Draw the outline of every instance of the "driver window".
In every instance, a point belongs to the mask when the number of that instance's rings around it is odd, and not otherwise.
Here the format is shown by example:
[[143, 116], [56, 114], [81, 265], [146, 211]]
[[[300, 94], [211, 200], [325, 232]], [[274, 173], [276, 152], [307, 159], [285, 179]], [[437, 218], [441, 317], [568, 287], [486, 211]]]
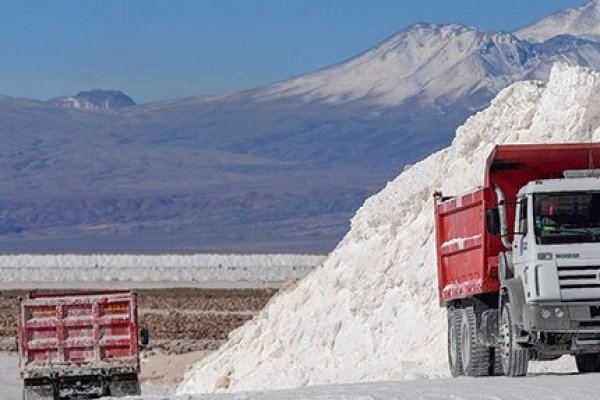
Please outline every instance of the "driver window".
[[519, 223], [518, 232], [522, 233], [525, 237], [527, 234], [527, 198], [523, 198], [519, 200]]

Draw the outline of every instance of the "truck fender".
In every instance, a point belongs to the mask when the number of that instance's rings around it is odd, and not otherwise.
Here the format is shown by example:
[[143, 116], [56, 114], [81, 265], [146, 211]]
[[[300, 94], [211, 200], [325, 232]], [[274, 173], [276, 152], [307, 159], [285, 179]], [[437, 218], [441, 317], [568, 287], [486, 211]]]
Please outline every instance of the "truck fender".
[[500, 309], [507, 301], [511, 303], [511, 307], [513, 322], [519, 326], [523, 326], [523, 307], [525, 304], [525, 298], [524, 287], [521, 278], [511, 278], [503, 281], [500, 296]]

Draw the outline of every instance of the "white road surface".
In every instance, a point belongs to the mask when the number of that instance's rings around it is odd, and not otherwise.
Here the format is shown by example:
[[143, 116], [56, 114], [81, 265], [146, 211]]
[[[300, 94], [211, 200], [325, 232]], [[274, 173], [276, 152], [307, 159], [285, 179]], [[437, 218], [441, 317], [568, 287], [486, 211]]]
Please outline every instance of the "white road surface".
[[[428, 379], [409, 381], [323, 386], [281, 391], [268, 391], [228, 394], [194, 395], [168, 396], [159, 387], [153, 388], [148, 387], [143, 391], [157, 394], [142, 396], [146, 400], [291, 400], [307, 399], [330, 400], [440, 400], [444, 399], [461, 400], [584, 400], [600, 399], [600, 374], [578, 375], [572, 372], [573, 368], [571, 360], [564, 360], [558, 364], [554, 363], [539, 364], [533, 368], [536, 372], [524, 378], [492, 378]], [[0, 400], [21, 400], [21, 382], [17, 375], [17, 356], [10, 354], [0, 354]], [[550, 365], [555, 372], [547, 372]]]
[[288, 391], [260, 392], [214, 395], [202, 395], [170, 397], [155, 397], [161, 400], [290, 400], [308, 399], [329, 400], [439, 400], [443, 399], [460, 400], [568, 400], [595, 400], [600, 398], [600, 376], [596, 374], [590, 375], [557, 375], [529, 376], [525, 378], [470, 378], [425, 380], [328, 386], [315, 387]]
[[144, 395], [143, 400], [302, 400], [306, 399], [325, 400], [479, 400], [581, 400], [600, 399], [600, 374], [577, 375], [574, 358], [567, 356], [553, 362], [532, 362], [530, 366], [531, 374], [524, 378], [506, 378], [502, 377], [490, 378], [430, 379], [424, 379], [408, 381], [319, 386], [300, 389], [277, 391], [262, 391], [230, 394], [190, 395], [170, 396], [165, 394], [161, 396]]
[[5, 400], [21, 400], [22, 396], [21, 389], [21, 382], [17, 372], [18, 360], [17, 356], [15, 355], [0, 354], [0, 399]]

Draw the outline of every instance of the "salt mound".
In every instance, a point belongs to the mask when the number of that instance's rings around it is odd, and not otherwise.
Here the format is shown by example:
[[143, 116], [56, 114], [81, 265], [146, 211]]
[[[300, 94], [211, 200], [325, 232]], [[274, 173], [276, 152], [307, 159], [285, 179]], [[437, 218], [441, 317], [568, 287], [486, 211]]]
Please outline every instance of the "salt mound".
[[178, 393], [188, 393], [286, 388], [320, 384], [446, 376], [446, 331], [445, 312], [437, 306], [432, 192], [440, 190], [447, 194], [456, 194], [482, 184], [484, 163], [494, 144], [505, 143], [564, 142], [600, 140], [600, 73], [558, 63], [553, 69], [548, 83], [522, 82], [514, 84], [499, 93], [488, 108], [472, 117], [458, 130], [451, 147], [430, 156], [404, 172], [379, 193], [368, 199], [353, 219], [351, 230], [323, 264], [292, 288], [282, 292], [251, 322], [234, 332], [223, 348], [194, 367], [179, 388]]

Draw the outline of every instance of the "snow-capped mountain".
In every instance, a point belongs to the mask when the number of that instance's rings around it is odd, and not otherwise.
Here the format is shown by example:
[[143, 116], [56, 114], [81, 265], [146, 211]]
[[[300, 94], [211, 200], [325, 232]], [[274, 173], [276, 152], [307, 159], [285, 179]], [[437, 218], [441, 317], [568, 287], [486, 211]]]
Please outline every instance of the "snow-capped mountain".
[[95, 110], [115, 110], [131, 106], [136, 105], [135, 101], [130, 97], [121, 91], [117, 90], [107, 90], [95, 89], [90, 91], [83, 91], [78, 93], [74, 96], [69, 96], [56, 99], [51, 101], [60, 105], [60, 106], [82, 110], [92, 111]]
[[[600, 69], [600, 41], [569, 35], [554, 36], [540, 42], [527, 41], [520, 33], [484, 32], [459, 24], [442, 25], [418, 24], [404, 30], [354, 58], [310, 74], [252, 90], [214, 97], [199, 97], [138, 105], [121, 93], [91, 91], [60, 103], [0, 97], [0, 131], [4, 140], [0, 150], [0, 250], [22, 251], [30, 249], [82, 251], [188, 250], [203, 251], [328, 251], [348, 229], [348, 219], [363, 200], [405, 167], [450, 143], [453, 130], [475, 111], [483, 109], [502, 88], [520, 79], [546, 80], [556, 60]], [[63, 104], [85, 109], [110, 108], [111, 112], [83, 112]]]
[[458, 24], [444, 25], [417, 24], [401, 32], [364, 54], [349, 61], [325, 70], [274, 85], [261, 92], [261, 95], [274, 98], [296, 95], [310, 101], [319, 100], [330, 102], [364, 101], [381, 106], [398, 106], [413, 98], [417, 98], [421, 104], [445, 106], [466, 100], [471, 102], [473, 94], [480, 93], [485, 97], [478, 106], [483, 106], [491, 96], [510, 83], [528, 77], [547, 79], [549, 65], [556, 61], [566, 61], [587, 66], [596, 65], [600, 58], [600, 47], [596, 42], [577, 41], [566, 38], [552, 38], [546, 43], [531, 43], [506, 32], [480, 32], [474, 28]]
[[300, 95], [307, 100], [323, 100], [329, 102], [344, 102], [363, 100], [382, 106], [398, 106], [410, 98], [417, 96], [426, 104], [430, 105], [443, 98], [450, 102], [454, 102], [468, 94], [485, 76], [500, 77], [499, 83], [489, 83], [490, 89], [495, 90], [504, 85], [507, 79], [516, 70], [523, 71], [525, 66], [534, 55], [531, 44], [521, 41], [511, 34], [498, 32], [482, 33], [471, 27], [457, 24], [445, 25], [417, 24], [395, 35], [378, 46], [351, 60], [328, 69], [274, 85], [265, 91], [265, 95], [276, 96]]
[[600, 0], [593, 0], [588, 3], [580, 7], [564, 10], [554, 14], [516, 32], [518, 37], [535, 42], [541, 42], [553, 37], [560, 35], [571, 35], [583, 38], [596, 39], [600, 39]]

